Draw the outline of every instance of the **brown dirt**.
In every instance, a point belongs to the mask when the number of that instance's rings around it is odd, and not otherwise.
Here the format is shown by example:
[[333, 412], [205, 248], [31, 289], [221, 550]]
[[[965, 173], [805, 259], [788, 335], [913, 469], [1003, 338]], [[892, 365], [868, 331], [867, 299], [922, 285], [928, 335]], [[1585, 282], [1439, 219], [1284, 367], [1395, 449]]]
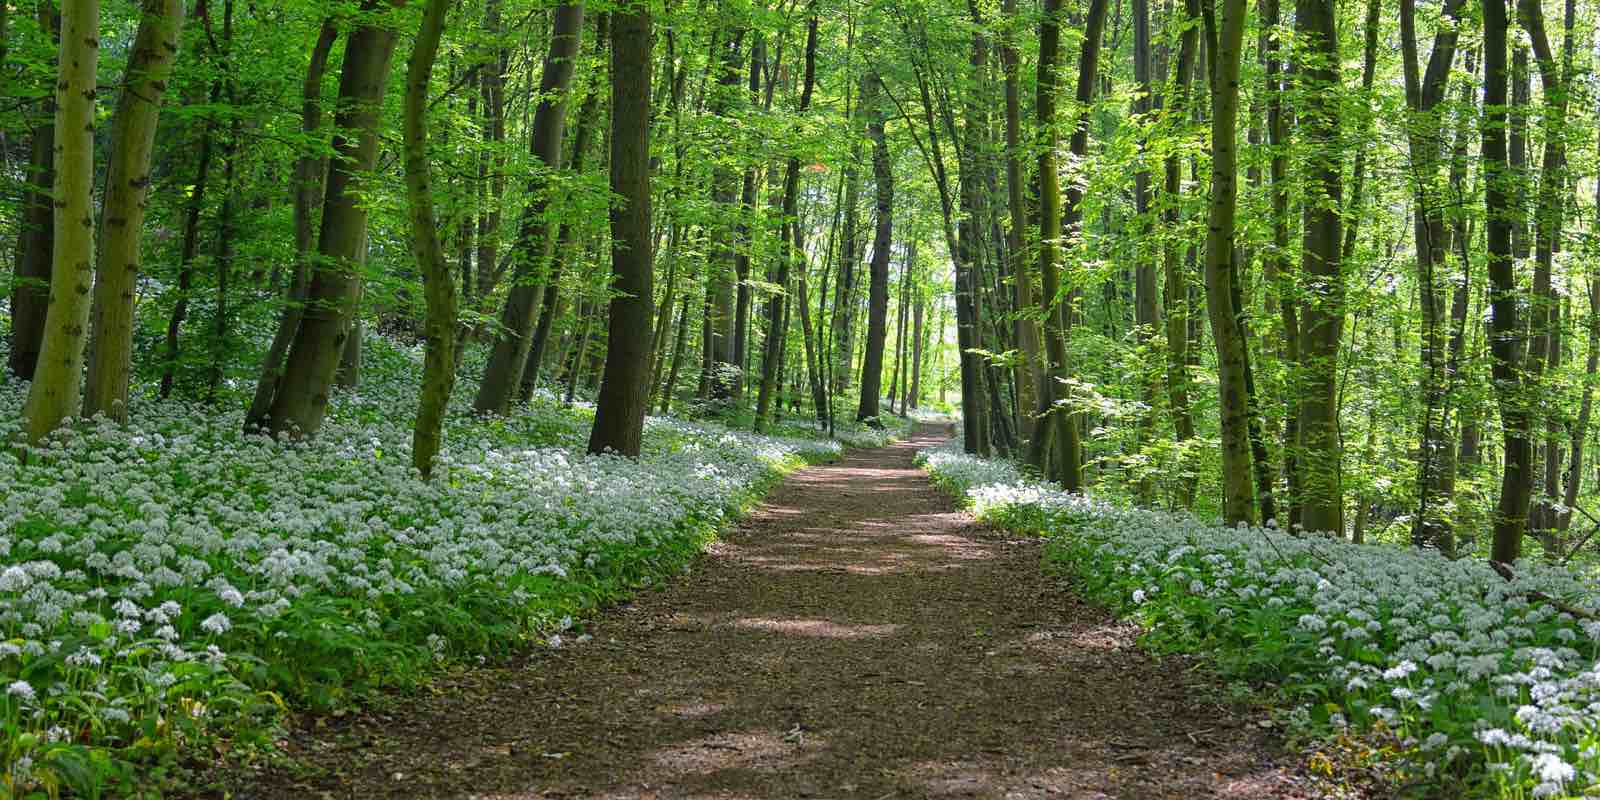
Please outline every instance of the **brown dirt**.
[[955, 510], [912, 463], [913, 452], [938, 440], [926, 431], [915, 440], [881, 449], [854, 451], [837, 464], [802, 469], [778, 488], [761, 509], [712, 548], [693, 573], [591, 622], [592, 641], [534, 653], [512, 664], [465, 670], [380, 712], [302, 722], [286, 746], [301, 767], [236, 778], [234, 797], [721, 798], [1201, 798], [1301, 798], [1317, 796], [1296, 763], [1249, 714], [1202, 699], [1211, 694], [1184, 659], [1151, 659], [1136, 646], [1134, 630], [1075, 598], [1061, 582], [1040, 572], [1038, 543], [1006, 538]]

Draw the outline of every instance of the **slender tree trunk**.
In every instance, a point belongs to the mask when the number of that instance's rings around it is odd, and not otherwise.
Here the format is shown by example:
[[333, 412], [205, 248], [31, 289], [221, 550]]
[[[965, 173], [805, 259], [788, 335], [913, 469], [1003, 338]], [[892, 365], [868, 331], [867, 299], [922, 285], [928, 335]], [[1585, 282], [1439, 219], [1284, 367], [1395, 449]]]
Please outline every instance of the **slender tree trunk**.
[[[902, 379], [909, 380], [909, 371], [904, 367], [907, 353], [906, 341], [910, 295], [915, 262], [916, 244], [913, 238], [906, 243], [906, 254], [901, 276], [900, 294], [897, 311], [897, 330], [895, 358], [889, 398], [893, 412], [893, 400], [904, 393]], [[902, 399], [899, 415], [905, 418], [907, 411], [905, 403]]]
[[[559, 229], [552, 267], [543, 287], [539, 317], [528, 352], [522, 375], [519, 396], [524, 402], [530, 397], [537, 384], [550, 333], [560, 307], [560, 284], [566, 267], [577, 247], [573, 229], [569, 223], [563, 223]], [[598, 114], [600, 91], [591, 91], [580, 108], [573, 139], [573, 152], [568, 171], [575, 176], [582, 176], [592, 131]], [[608, 37], [609, 13], [604, 13], [598, 16], [596, 27], [596, 47], [604, 47]]]
[[[755, 423], [755, 429], [759, 432], [764, 429], [775, 391], [782, 391], [777, 382], [781, 377], [780, 369], [784, 351], [787, 317], [783, 304], [784, 295], [776, 295], [768, 304], [769, 329], [762, 367], [762, 379], [758, 395]], [[804, 76], [797, 114], [803, 117], [809, 108], [814, 91], [816, 54], [818, 39], [818, 20], [814, 1], [806, 40]], [[782, 219], [798, 225], [797, 217], [800, 161], [797, 155], [791, 155], [786, 164], [783, 187]], [[774, 284], [787, 290], [791, 260], [804, 257], [803, 253], [794, 252], [790, 238], [784, 235], [781, 242]]]
[[[330, 172], [327, 182], [318, 244], [319, 262], [307, 290], [307, 306], [285, 362], [284, 374], [268, 415], [267, 426], [272, 433], [314, 437], [325, 416], [332, 382], [353, 330], [361, 287], [359, 266], [365, 257], [367, 206], [358, 200], [364, 180], [376, 164], [379, 113], [396, 36], [385, 24], [373, 22], [355, 29], [347, 40], [339, 92], [340, 99]], [[369, 0], [367, 10], [375, 10], [376, 3]]]
[[456, 289], [438, 234], [438, 226], [432, 200], [432, 190], [427, 148], [427, 108], [430, 80], [449, 4], [448, 0], [427, 0], [424, 15], [407, 70], [403, 116], [404, 160], [413, 249], [423, 281], [426, 308], [424, 323], [425, 354], [419, 408], [413, 431], [412, 464], [425, 479], [431, 475], [434, 459], [441, 447], [443, 422], [455, 378], [453, 351], [457, 309]]
[[[531, 199], [519, 224], [511, 286], [500, 317], [501, 331], [496, 337], [473, 406], [480, 413], [505, 414], [518, 387], [531, 349], [538, 284], [552, 259], [556, 237], [550, 236], [549, 225], [544, 218], [545, 206], [543, 172], [530, 177], [527, 193]], [[540, 88], [540, 102], [535, 113], [529, 151], [549, 173], [560, 169], [566, 113], [566, 99], [582, 37], [584, 8], [581, 3], [563, 2], [556, 10]]]
[[920, 407], [922, 400], [922, 366], [924, 350], [924, 328], [925, 300], [921, 287], [917, 287], [913, 310], [913, 352], [911, 364], [911, 377], [908, 393], [902, 403], [902, 411], [907, 406]]
[[[1163, 310], [1167, 360], [1167, 393], [1173, 419], [1175, 438], [1180, 451], [1179, 469], [1192, 472], [1189, 457], [1182, 451], [1196, 433], [1189, 398], [1189, 339], [1190, 315], [1188, 269], [1180, 258], [1179, 244], [1172, 242], [1163, 245]], [[1178, 59], [1172, 70], [1173, 91], [1167, 106], [1167, 116], [1182, 126], [1189, 112], [1191, 82], [1195, 71], [1198, 31], [1193, 23], [1200, 15], [1199, 0], [1183, 0], [1183, 24], [1181, 28]], [[1182, 221], [1182, 186], [1181, 155], [1175, 150], [1168, 153], [1164, 161], [1163, 202], [1162, 221], [1169, 231], [1178, 229]], [[1192, 507], [1197, 480], [1192, 474], [1179, 480], [1181, 506]]]
[[680, 368], [686, 348], [688, 315], [690, 298], [686, 295], [682, 300], [676, 328], [675, 344], [672, 353], [670, 370], [660, 391], [660, 412], [663, 416], [669, 413], [671, 401], [677, 384]]
[[[1014, 283], [1014, 307], [1019, 310], [1016, 325], [1016, 338], [1023, 357], [1016, 370], [1016, 395], [1021, 435], [1030, 439], [1035, 436], [1036, 422], [1034, 416], [1038, 407], [1041, 355], [1041, 337], [1038, 319], [1032, 310], [1038, 306], [1030, 263], [1027, 233], [1029, 229], [1025, 188], [1021, 117], [1020, 63], [1012, 32], [1002, 38], [1001, 59], [1005, 74], [1006, 178], [1010, 226], [1006, 251], [1012, 261], [1011, 271]], [[1017, 14], [1016, 0], [1004, 0], [1003, 14], [1014, 21]], [[916, 312], [921, 312], [920, 302]]]
[[23, 411], [26, 442], [34, 446], [80, 408], [85, 339], [89, 318], [95, 254], [95, 228], [93, 220], [94, 148], [96, 71], [98, 62], [100, 10], [98, 0], [63, 0], [55, 105], [54, 217], [50, 295], [40, 352]]
[[639, 456], [649, 390], [651, 342], [641, 333], [650, 330], [652, 307], [652, 252], [649, 148], [652, 21], [648, 6], [634, 6], [614, 13], [611, 32], [611, 74], [612, 102], [610, 147], [611, 191], [623, 201], [611, 209], [613, 296], [610, 302], [607, 356], [588, 447], [590, 454], [612, 451], [628, 457]]
[[[13, 287], [10, 302], [11, 327], [8, 367], [18, 378], [32, 379], [40, 352], [49, 302], [53, 260], [54, 210], [51, 198], [55, 179], [54, 153], [56, 107], [53, 92], [39, 101], [37, 124], [30, 131], [30, 155], [25, 174], [27, 185], [23, 193]], [[38, 6], [38, 21], [41, 28], [59, 42], [60, 18], [52, 3], [40, 2]]]
[[868, 315], [865, 347], [862, 358], [862, 373], [856, 421], [873, 423], [880, 415], [882, 360], [887, 331], [888, 282], [893, 230], [894, 176], [885, 130], [886, 115], [882, 105], [881, 77], [873, 72], [864, 78], [861, 101], [862, 109], [868, 118], [867, 131], [873, 146], [872, 165], [874, 174], [876, 223], [871, 257], [868, 270]]
[[1248, 427], [1250, 413], [1246, 382], [1246, 346], [1241, 328], [1241, 309], [1235, 308], [1231, 287], [1235, 282], [1235, 224], [1237, 188], [1237, 126], [1240, 56], [1245, 18], [1245, 0], [1219, 0], [1206, 0], [1204, 21], [1208, 45], [1212, 121], [1212, 171], [1205, 259], [1207, 305], [1217, 354], [1223, 483], [1223, 513], [1226, 523], [1254, 522], [1253, 469]]

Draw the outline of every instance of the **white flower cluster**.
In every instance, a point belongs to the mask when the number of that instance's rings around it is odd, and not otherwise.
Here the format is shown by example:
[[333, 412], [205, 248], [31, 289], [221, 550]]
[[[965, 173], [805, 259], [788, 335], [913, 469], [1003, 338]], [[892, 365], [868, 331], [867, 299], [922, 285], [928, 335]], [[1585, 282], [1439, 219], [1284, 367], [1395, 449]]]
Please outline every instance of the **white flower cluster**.
[[[0, 458], [0, 684], [0, 738], [63, 727], [106, 749], [133, 744], [142, 726], [182, 735], [166, 721], [179, 716], [203, 727], [262, 700], [255, 688], [328, 699], [316, 686], [384, 682], [383, 658], [394, 658], [394, 671], [447, 656], [511, 647], [593, 598], [674, 567], [788, 467], [839, 454], [837, 442], [773, 438], [670, 419], [648, 419], [642, 459], [584, 455], [587, 414], [543, 401], [505, 420], [476, 418], [464, 407], [473, 387], [459, 389], [434, 480], [423, 482], [408, 463], [416, 373], [392, 376], [366, 375], [361, 393], [338, 396], [317, 438], [299, 443], [243, 434], [241, 412], [135, 398], [129, 426], [93, 421], [53, 437], [23, 464]], [[0, 385], [0, 441], [14, 441], [26, 385]]]
[[1009, 463], [966, 456], [953, 444], [922, 452], [920, 461], [940, 486], [969, 502], [975, 513], [991, 522], [1050, 535], [1052, 552], [1097, 599], [1244, 666], [1301, 694], [1306, 718], [1335, 729], [1345, 724], [1382, 725], [1407, 743], [1429, 777], [1447, 766], [1510, 795], [1561, 796], [1580, 794], [1600, 778], [1600, 624], [1561, 610], [1560, 605], [1588, 614], [1600, 609], [1595, 583], [1573, 570], [1532, 563], [1519, 564], [1515, 582], [1506, 582], [1480, 560], [1449, 560], [1431, 551], [1290, 535], [1272, 528], [1220, 526], [1186, 514], [1119, 508], [1029, 480]]

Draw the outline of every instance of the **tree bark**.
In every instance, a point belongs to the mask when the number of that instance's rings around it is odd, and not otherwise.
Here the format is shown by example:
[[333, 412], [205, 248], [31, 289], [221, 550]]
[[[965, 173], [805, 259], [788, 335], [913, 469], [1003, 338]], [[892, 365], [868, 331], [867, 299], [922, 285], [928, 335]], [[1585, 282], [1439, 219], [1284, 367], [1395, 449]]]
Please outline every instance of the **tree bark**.
[[1230, 288], [1235, 282], [1235, 220], [1237, 205], [1237, 126], [1240, 55], [1245, 18], [1245, 0], [1206, 0], [1204, 22], [1208, 43], [1212, 120], [1212, 171], [1205, 259], [1206, 299], [1217, 354], [1223, 483], [1223, 519], [1229, 524], [1255, 522], [1252, 480], [1253, 467], [1249, 436], [1249, 404], [1246, 383], [1246, 354], [1240, 320], [1242, 309], [1236, 309]]
[[1502, 421], [1504, 462], [1500, 496], [1495, 513], [1491, 559], [1503, 563], [1513, 563], [1520, 555], [1532, 484], [1532, 449], [1530, 439], [1530, 413], [1522, 396], [1524, 335], [1518, 316], [1519, 294], [1512, 255], [1512, 181], [1506, 143], [1507, 113], [1507, 54], [1508, 24], [1506, 0], [1485, 0], [1483, 4], [1484, 78], [1484, 121], [1481, 129], [1485, 192], [1486, 232], [1491, 311], [1490, 326], [1491, 372]]
[[886, 340], [889, 268], [893, 231], [894, 178], [892, 161], [888, 150], [885, 127], [886, 115], [881, 105], [882, 81], [876, 72], [863, 79], [862, 110], [868, 115], [867, 132], [873, 146], [872, 163], [874, 176], [876, 221], [872, 254], [868, 268], [868, 306], [866, 339], [862, 359], [862, 373], [856, 418], [857, 422], [873, 422], [880, 416], [880, 406], [883, 351]]
[[[364, 182], [375, 166], [381, 105], [396, 37], [386, 25], [371, 22], [355, 29], [347, 40], [339, 90], [340, 101], [333, 147], [334, 154], [326, 185], [318, 247], [319, 262], [308, 286], [306, 308], [286, 360], [283, 377], [268, 414], [267, 428], [274, 434], [314, 437], [325, 417], [331, 386], [353, 329], [361, 287], [360, 264], [365, 258], [367, 206], [358, 200]], [[363, 7], [372, 12], [377, 6], [375, 0], [369, 0]], [[405, 0], [390, 0], [394, 6]]]
[[427, 147], [427, 106], [430, 80], [449, 4], [448, 0], [427, 0], [424, 15], [407, 70], [403, 121], [404, 161], [413, 250], [423, 281], [425, 300], [423, 377], [412, 441], [412, 464], [425, 479], [431, 476], [434, 460], [441, 447], [443, 423], [455, 377], [453, 350], [457, 310], [456, 289], [440, 239], [434, 210]]
[[1305, 299], [1300, 351], [1301, 358], [1299, 448], [1303, 463], [1301, 487], [1302, 524], [1305, 530], [1344, 535], [1342, 472], [1342, 439], [1339, 429], [1337, 398], [1338, 358], [1345, 318], [1345, 290], [1342, 272], [1342, 184], [1343, 154], [1340, 142], [1341, 88], [1335, 0], [1298, 0], [1296, 12], [1296, 37], [1304, 44], [1309, 57], [1298, 67], [1304, 95], [1300, 126], [1309, 154], [1301, 268]]
[[85, 347], [95, 255], [95, 231], [93, 208], [96, 71], [98, 65], [100, 8], [98, 0], [63, 0], [55, 102], [54, 215], [50, 292], [39, 356], [23, 411], [25, 436], [28, 445], [36, 445], [80, 407]]
[[610, 144], [611, 191], [623, 201], [610, 210], [613, 290], [609, 313], [607, 355], [587, 451], [595, 454], [611, 451], [631, 458], [639, 455], [649, 391], [651, 343], [643, 333], [650, 330], [653, 298], [649, 134], [651, 109], [652, 21], [648, 6], [639, 5], [615, 12], [611, 31], [611, 76], [612, 102]]
[[[26, 184], [21, 205], [14, 280], [10, 302], [11, 325], [8, 369], [21, 379], [32, 379], [41, 347], [49, 301], [53, 259], [54, 213], [51, 197], [55, 180], [54, 162], [56, 105], [53, 92], [39, 101], [38, 122], [30, 132], [30, 156], [25, 172]], [[39, 27], [59, 40], [60, 18], [52, 3], [38, 3]]]
[[520, 383], [532, 343], [538, 285], [552, 258], [555, 240], [545, 218], [547, 175], [560, 170], [566, 111], [566, 99], [581, 41], [584, 9], [581, 3], [563, 2], [555, 11], [550, 42], [541, 79], [540, 100], [534, 118], [529, 150], [542, 167], [529, 178], [527, 192], [530, 199], [519, 223], [511, 285], [500, 318], [500, 331], [495, 339], [473, 407], [479, 413], [505, 414]]
[[[245, 419], [245, 431], [258, 430], [267, 417], [281, 377], [283, 360], [298, 328], [303, 313], [315, 236], [313, 217], [318, 196], [327, 172], [327, 158], [308, 149], [296, 161], [294, 175], [293, 221], [295, 236], [295, 265], [273, 340], [266, 354], [256, 389]], [[322, 82], [331, 49], [338, 35], [337, 21], [332, 16], [323, 22], [318, 39], [313, 48], [302, 89], [301, 132], [308, 137], [318, 135], [322, 125]]]
[[[756, 432], [764, 430], [775, 392], [781, 392], [780, 378], [787, 325], [787, 314], [784, 308], [784, 294], [776, 294], [768, 303], [769, 328], [762, 366], [762, 378], [758, 396], [755, 423]], [[804, 76], [796, 115], [803, 117], [809, 108], [815, 85], [815, 64], [818, 41], [818, 20], [814, 1], [806, 40]], [[783, 186], [782, 219], [796, 225], [797, 217], [800, 161], [796, 154], [787, 159]], [[774, 283], [787, 293], [791, 260], [805, 257], [793, 249], [791, 238], [782, 234]]]

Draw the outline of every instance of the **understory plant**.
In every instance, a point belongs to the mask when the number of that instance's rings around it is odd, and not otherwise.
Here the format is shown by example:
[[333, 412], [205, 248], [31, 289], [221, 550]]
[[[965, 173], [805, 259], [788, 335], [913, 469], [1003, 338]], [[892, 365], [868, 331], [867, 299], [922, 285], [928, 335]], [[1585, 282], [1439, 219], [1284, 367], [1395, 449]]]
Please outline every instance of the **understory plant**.
[[1570, 797], [1600, 791], [1600, 608], [1593, 582], [1573, 569], [1536, 563], [1520, 564], [1508, 582], [1482, 561], [1446, 558], [1433, 551], [1379, 544], [1362, 545], [1322, 536], [1296, 536], [1272, 527], [1226, 527], [1186, 514], [1120, 507], [1029, 480], [1013, 464], [964, 455], [956, 443], [921, 453], [918, 459], [939, 487], [966, 502], [979, 518], [1005, 528], [1047, 536], [1046, 558], [1090, 598], [1147, 628], [1146, 642], [1162, 650], [1204, 654], [1228, 677], [1271, 684], [1294, 700], [1289, 720], [1314, 735], [1377, 734], [1399, 744], [1391, 766], [1411, 784], [1499, 797]]
[[[549, 639], [591, 608], [684, 568], [725, 523], [748, 508], [787, 470], [840, 454], [837, 441], [761, 436], [667, 417], [648, 419], [641, 459], [583, 454], [591, 409], [565, 408], [543, 391], [515, 415], [490, 419], [470, 414], [471, 386], [458, 392], [433, 480], [421, 480], [408, 459], [416, 354], [374, 339], [360, 390], [336, 396], [328, 422], [315, 439], [296, 441], [243, 433], [241, 404], [211, 406], [137, 398], [126, 427], [97, 419], [69, 426], [20, 459], [0, 458], [0, 797], [67, 791], [88, 796], [155, 778], [178, 755], [266, 746], [284, 710], [339, 708], [379, 688], [412, 685], [445, 663], [498, 654]], [[0, 440], [13, 441], [27, 385], [0, 385]]]

